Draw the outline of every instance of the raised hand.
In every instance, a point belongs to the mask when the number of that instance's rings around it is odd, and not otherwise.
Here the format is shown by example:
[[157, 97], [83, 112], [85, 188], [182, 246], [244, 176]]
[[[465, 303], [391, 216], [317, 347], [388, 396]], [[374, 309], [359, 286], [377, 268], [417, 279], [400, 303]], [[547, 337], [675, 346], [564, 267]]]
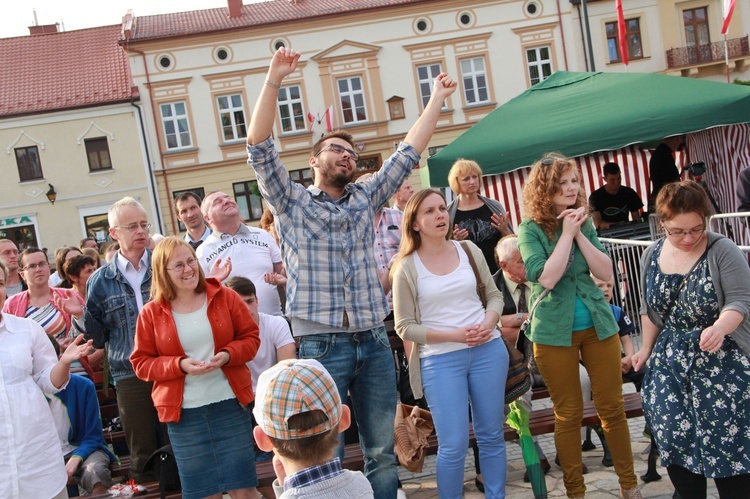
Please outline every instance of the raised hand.
[[457, 87], [457, 83], [446, 73], [440, 73], [435, 79], [432, 94], [437, 97], [444, 99], [451, 95], [455, 91]]
[[301, 54], [287, 47], [280, 47], [274, 54], [269, 67], [268, 74], [269, 81], [274, 84], [280, 84], [283, 79], [284, 78], [296, 70], [299, 59]]
[[287, 278], [283, 275], [278, 273], [265, 273], [264, 276], [264, 281], [269, 284], [277, 286], [285, 286], [287, 282]]

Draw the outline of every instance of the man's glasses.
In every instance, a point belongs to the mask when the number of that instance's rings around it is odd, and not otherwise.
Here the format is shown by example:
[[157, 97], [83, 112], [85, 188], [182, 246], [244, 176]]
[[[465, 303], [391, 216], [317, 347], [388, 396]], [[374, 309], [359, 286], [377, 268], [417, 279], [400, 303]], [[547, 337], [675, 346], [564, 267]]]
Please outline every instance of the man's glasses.
[[126, 226], [115, 226], [112, 228], [120, 229], [124, 229], [130, 232], [134, 232], [138, 230], [139, 228], [145, 230], [143, 231], [148, 231], [152, 225], [153, 224], [147, 223], [133, 223]]
[[347, 148], [340, 145], [331, 143], [326, 146], [319, 151], [315, 156], [317, 156], [325, 150], [327, 149], [332, 151], [338, 154], [342, 154], [345, 152], [347, 152], [351, 158], [355, 161], [359, 160], [359, 154], [352, 150]]
[[665, 231], [668, 235], [677, 238], [683, 238], [688, 235], [695, 237], [697, 237], [704, 233], [707, 227], [704, 226], [698, 229], [694, 229], [687, 231], [680, 229], [670, 230], [667, 226], [662, 224]]
[[182, 273], [185, 269], [188, 266], [192, 268], [197, 268], [197, 259], [190, 257], [186, 262], [182, 262], [178, 263], [172, 267], [167, 267], [167, 270], [174, 271], [178, 273]]
[[23, 269], [23, 270], [28, 271], [33, 271], [38, 268], [42, 269], [49, 266], [49, 263], [46, 261], [40, 261], [42, 262], [26, 265]]

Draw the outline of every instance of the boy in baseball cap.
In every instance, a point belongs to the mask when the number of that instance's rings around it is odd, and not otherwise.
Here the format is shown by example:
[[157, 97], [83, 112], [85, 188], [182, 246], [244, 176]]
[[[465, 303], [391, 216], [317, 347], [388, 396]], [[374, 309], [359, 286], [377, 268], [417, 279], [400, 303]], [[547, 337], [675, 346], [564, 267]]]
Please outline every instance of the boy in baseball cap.
[[260, 375], [257, 384], [253, 413], [258, 424], [254, 429], [254, 436], [259, 449], [266, 451], [274, 450], [274, 467], [278, 480], [274, 482], [274, 490], [278, 498], [373, 498], [372, 487], [362, 473], [343, 469], [339, 460], [334, 454], [338, 446], [338, 434], [349, 427], [351, 419], [349, 407], [342, 404], [336, 385], [328, 372], [318, 361], [311, 359], [289, 359], [280, 362]]

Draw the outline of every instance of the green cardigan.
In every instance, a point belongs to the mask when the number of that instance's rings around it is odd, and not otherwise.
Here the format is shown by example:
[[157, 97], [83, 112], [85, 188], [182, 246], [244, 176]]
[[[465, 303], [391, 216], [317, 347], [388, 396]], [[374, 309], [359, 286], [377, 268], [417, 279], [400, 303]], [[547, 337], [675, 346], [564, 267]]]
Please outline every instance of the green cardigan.
[[[574, 242], [574, 258], [570, 267], [544, 299], [540, 302], [533, 315], [531, 323], [525, 335], [535, 343], [553, 346], [571, 346], [576, 294], [581, 299], [590, 312], [599, 340], [607, 338], [618, 333], [618, 326], [603, 293], [595, 284], [590, 275], [589, 267], [582, 253]], [[518, 247], [525, 265], [527, 278], [532, 284], [532, 291], [529, 304], [533, 304], [544, 288], [537, 282], [563, 230], [559, 226], [553, 240], [549, 239], [541, 227], [531, 219], [524, 219], [518, 230]], [[581, 228], [582, 233], [603, 253], [608, 254], [597, 237], [593, 225], [589, 220]]]
[[[416, 344], [411, 353], [409, 361], [410, 384], [414, 395], [417, 399], [423, 396], [418, 344], [427, 344], [427, 327], [422, 325], [418, 302], [417, 271], [414, 262], [414, 256], [411, 254], [402, 259], [394, 270], [392, 287], [394, 307], [395, 328], [398, 335], [404, 340], [411, 341]], [[497, 289], [482, 252], [475, 244], [469, 241], [464, 241], [465, 246], [472, 254], [485, 288], [487, 303], [486, 310], [494, 310], [500, 317], [504, 305], [502, 293]]]

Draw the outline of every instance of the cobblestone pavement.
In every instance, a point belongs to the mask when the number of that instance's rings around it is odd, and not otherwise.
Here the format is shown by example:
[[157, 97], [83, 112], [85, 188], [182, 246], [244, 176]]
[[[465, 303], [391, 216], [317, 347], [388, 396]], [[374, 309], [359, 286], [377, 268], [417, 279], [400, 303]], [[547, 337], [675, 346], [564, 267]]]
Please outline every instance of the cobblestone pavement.
[[[602, 450], [596, 435], [591, 437], [597, 448], [583, 454], [584, 462], [590, 470], [584, 477], [587, 489], [586, 497], [590, 499], [619, 497], [619, 485], [613, 468], [606, 468], [601, 464]], [[399, 476], [403, 484], [403, 489], [409, 499], [438, 498], [435, 476], [435, 456], [428, 456], [425, 460], [423, 471], [419, 473], [411, 473], [399, 467]], [[530, 484], [522, 482], [525, 470], [520, 447], [515, 441], [507, 443], [508, 473], [506, 485], [506, 498], [511, 499], [534, 499]], [[555, 448], [552, 434], [539, 436], [539, 442], [553, 467], [546, 477], [549, 498], [566, 496], [562, 478], [562, 470], [552, 462], [555, 456]], [[643, 436], [644, 418], [630, 418], [629, 422], [634, 458], [635, 471], [638, 476], [644, 474], [647, 468], [647, 456], [644, 452], [648, 447], [650, 440]], [[674, 490], [664, 467], [659, 467], [658, 471], [662, 476], [662, 480], [645, 484], [638, 480], [644, 498], [671, 499]], [[464, 497], [468, 499], [485, 497], [474, 485], [475, 477], [473, 453], [468, 451], [465, 468]], [[718, 495], [712, 480], [709, 480], [708, 499], [718, 499]], [[551, 401], [547, 400], [534, 401], [534, 409], [549, 406]], [[633, 384], [627, 384], [624, 391], [633, 391]]]

